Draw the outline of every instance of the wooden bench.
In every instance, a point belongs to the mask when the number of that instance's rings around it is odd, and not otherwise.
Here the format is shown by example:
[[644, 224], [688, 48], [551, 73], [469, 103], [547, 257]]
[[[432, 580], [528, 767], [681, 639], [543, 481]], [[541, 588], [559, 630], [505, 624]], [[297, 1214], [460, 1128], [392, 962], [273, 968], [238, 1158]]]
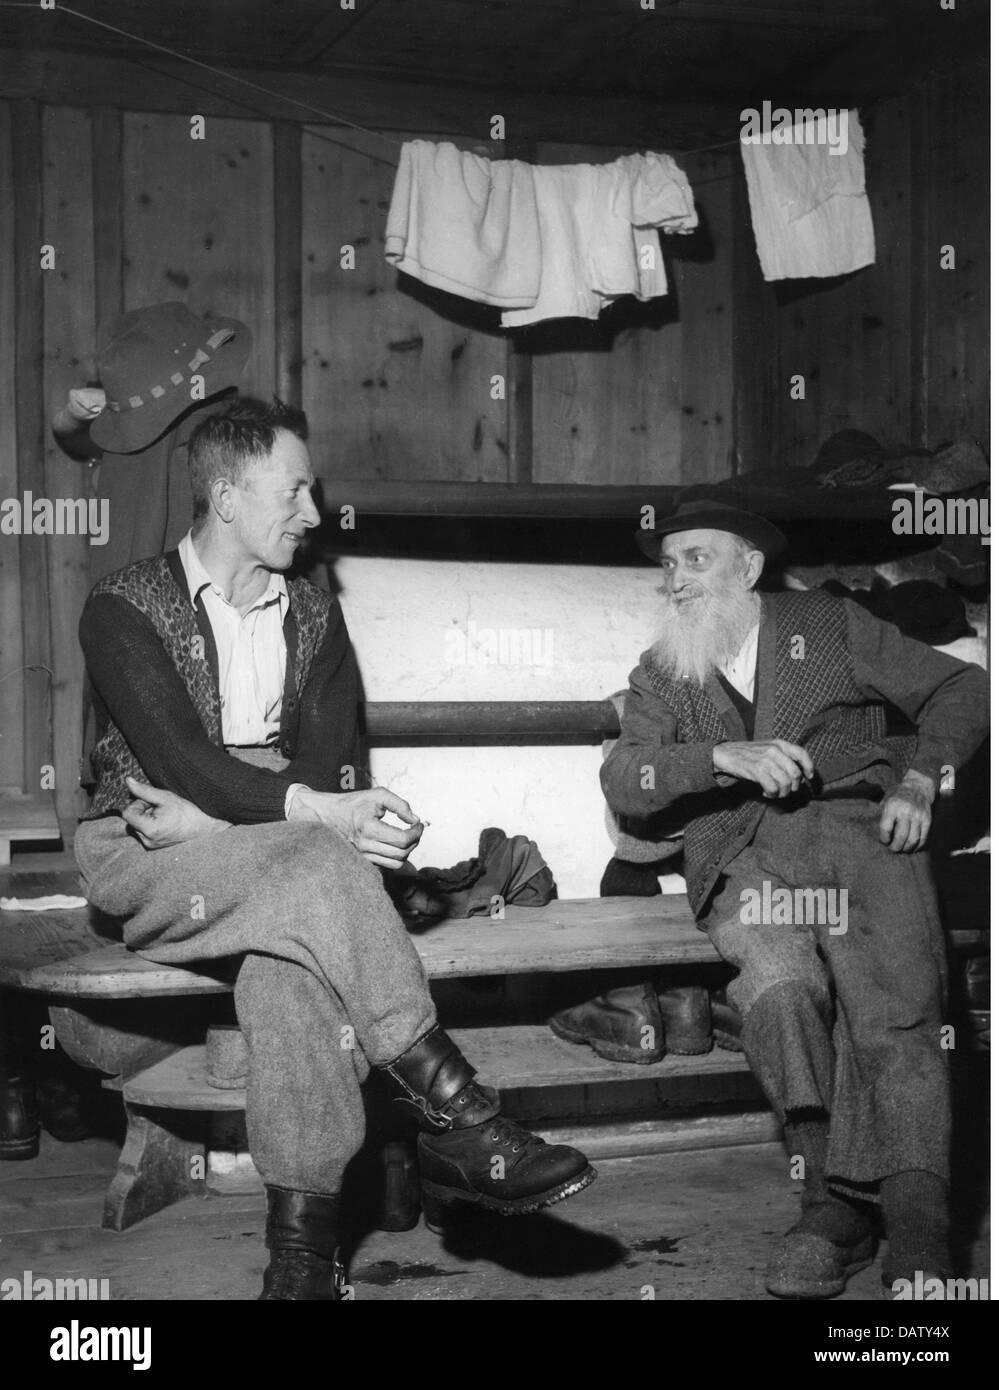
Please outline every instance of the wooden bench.
[[[0, 917], [0, 987], [45, 995], [58, 1040], [74, 1060], [105, 1075], [107, 1085], [122, 1093], [128, 1126], [125, 1143], [106, 1198], [103, 1225], [118, 1231], [185, 1195], [204, 1190], [207, 1115], [243, 1111], [245, 1092], [219, 1089], [207, 1083], [203, 1041], [213, 999], [231, 993], [237, 962], [214, 962], [196, 970], [149, 963], [106, 935], [101, 922], [80, 911], [4, 913]], [[628, 968], [708, 966], [719, 962], [712, 945], [695, 925], [685, 896], [556, 901], [543, 908], [506, 907], [503, 917], [450, 920], [413, 936], [431, 981], [594, 971], [599, 989], [606, 987], [606, 972]], [[587, 1048], [561, 1042], [540, 1022], [452, 1030], [472, 1062], [502, 1091], [561, 1086], [590, 1086], [746, 1075], [742, 1054], [717, 1050], [702, 1056], [674, 1057], [643, 1067], [603, 1061]], [[618, 732], [617, 717], [609, 702], [510, 704], [369, 705], [366, 712], [368, 742], [554, 742], [595, 743]], [[762, 1114], [738, 1134], [724, 1125], [675, 1120], [666, 1147], [776, 1138], [776, 1121]], [[5, 892], [79, 892], [73, 872], [54, 878], [16, 880]], [[951, 933], [952, 945], [971, 946], [981, 933]]]
[[[119, 1231], [184, 1195], [204, 1189], [205, 1112], [242, 1111], [246, 1103], [243, 1090], [220, 1090], [207, 1082], [203, 1044], [183, 1039], [184, 1027], [199, 1020], [177, 1012], [176, 1004], [231, 993], [234, 962], [215, 963], [205, 970], [164, 966], [143, 960], [119, 943], [106, 942], [84, 908], [74, 912], [5, 914], [0, 941], [0, 986], [46, 995], [59, 1042], [77, 1062], [107, 1074], [107, 1084], [122, 1092], [128, 1127], [118, 1167], [106, 1197], [103, 1225]], [[685, 898], [664, 896], [655, 898], [556, 901], [543, 908], [506, 908], [503, 918], [450, 919], [413, 937], [430, 980], [717, 963], [717, 956], [704, 934], [696, 929]], [[542, 1023], [452, 1030], [470, 1059], [501, 1091], [641, 1081], [746, 1072], [742, 1055], [718, 1050], [699, 1057], [668, 1057], [645, 1068], [604, 1061], [588, 1049], [559, 1041]]]

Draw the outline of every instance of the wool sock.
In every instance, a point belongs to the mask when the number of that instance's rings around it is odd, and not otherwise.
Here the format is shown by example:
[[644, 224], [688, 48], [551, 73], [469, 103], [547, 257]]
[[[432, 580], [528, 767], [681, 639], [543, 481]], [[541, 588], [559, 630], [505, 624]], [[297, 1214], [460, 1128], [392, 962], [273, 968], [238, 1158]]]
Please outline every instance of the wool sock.
[[799, 1157], [804, 1160], [804, 1178], [805, 1188], [802, 1199], [802, 1215], [794, 1230], [818, 1235], [836, 1245], [847, 1247], [855, 1245], [873, 1230], [872, 1216], [866, 1204], [832, 1192], [826, 1183], [826, 1161], [828, 1145], [828, 1119], [810, 1119], [789, 1120], [785, 1126], [786, 1139], [792, 1158]]
[[948, 1190], [943, 1177], [925, 1170], [911, 1170], [885, 1177], [881, 1185], [881, 1200], [888, 1245], [883, 1268], [883, 1281], [888, 1287], [898, 1278], [912, 1279], [920, 1269], [926, 1277], [950, 1278]]

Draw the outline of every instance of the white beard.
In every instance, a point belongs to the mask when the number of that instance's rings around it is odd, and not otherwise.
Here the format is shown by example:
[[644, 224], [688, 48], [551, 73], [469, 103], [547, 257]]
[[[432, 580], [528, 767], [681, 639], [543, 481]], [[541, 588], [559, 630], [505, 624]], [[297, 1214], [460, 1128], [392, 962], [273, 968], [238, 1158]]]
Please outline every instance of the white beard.
[[701, 686], [710, 672], [725, 665], [736, 656], [752, 628], [759, 621], [760, 601], [756, 592], [733, 585], [718, 592], [708, 593], [693, 601], [689, 613], [677, 608], [671, 599], [667, 599], [665, 613], [652, 651], [658, 665], [676, 679], [691, 679]]

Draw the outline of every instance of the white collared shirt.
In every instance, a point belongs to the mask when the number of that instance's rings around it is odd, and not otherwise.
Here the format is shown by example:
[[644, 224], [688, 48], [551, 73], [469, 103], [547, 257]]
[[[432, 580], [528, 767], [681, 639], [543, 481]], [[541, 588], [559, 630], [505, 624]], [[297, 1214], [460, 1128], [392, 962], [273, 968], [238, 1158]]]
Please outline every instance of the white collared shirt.
[[722, 674], [731, 685], [746, 699], [752, 701], [754, 697], [755, 687], [755, 676], [760, 625], [758, 621], [751, 629], [738, 652], [732, 659], [720, 668]]
[[266, 590], [244, 615], [235, 608], [205, 569], [197, 555], [189, 532], [177, 547], [185, 572], [192, 606], [201, 594], [217, 649], [223, 743], [236, 746], [263, 746], [277, 743], [279, 735], [287, 656], [283, 627], [289, 600], [284, 574], [272, 574]]

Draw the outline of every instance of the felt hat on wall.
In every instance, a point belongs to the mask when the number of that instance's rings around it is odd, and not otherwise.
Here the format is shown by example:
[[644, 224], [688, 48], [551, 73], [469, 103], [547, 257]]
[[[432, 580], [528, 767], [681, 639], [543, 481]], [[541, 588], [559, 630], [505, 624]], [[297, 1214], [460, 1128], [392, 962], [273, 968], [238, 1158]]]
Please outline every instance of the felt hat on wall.
[[643, 554], [658, 564], [661, 558], [661, 540], [664, 535], [700, 529], [711, 529], [723, 531], [742, 537], [771, 560], [786, 547], [786, 539], [782, 532], [765, 518], [715, 499], [703, 498], [683, 501], [670, 516], [657, 521], [655, 527], [649, 530], [639, 529], [635, 534], [636, 543]]
[[192, 404], [191, 383], [195, 375], [204, 378], [204, 398], [236, 384], [252, 345], [251, 329], [236, 319], [215, 317], [200, 319], [180, 302], [169, 302], [127, 312], [115, 324], [108, 341], [97, 356], [98, 375], [106, 396], [106, 407], [90, 426], [91, 440], [103, 450], [120, 453], [138, 452], [154, 442]]

